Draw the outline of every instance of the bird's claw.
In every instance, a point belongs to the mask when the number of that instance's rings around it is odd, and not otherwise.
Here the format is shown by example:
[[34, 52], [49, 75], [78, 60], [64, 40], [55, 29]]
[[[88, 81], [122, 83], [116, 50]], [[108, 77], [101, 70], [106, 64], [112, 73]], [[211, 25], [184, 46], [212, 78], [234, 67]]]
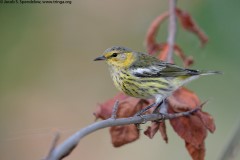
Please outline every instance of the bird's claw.
[[141, 113], [138, 113], [133, 116], [139, 116], [143, 121], [140, 123], [136, 123], [135, 125], [139, 131], [140, 130], [141, 130], [140, 126], [141, 124], [145, 124], [147, 121], [143, 116]]
[[165, 120], [166, 118], [167, 116], [168, 118], [168, 113], [164, 113], [159, 112], [154, 114], [158, 114], [161, 115], [161, 119], [155, 120], [155, 122], [160, 122]]

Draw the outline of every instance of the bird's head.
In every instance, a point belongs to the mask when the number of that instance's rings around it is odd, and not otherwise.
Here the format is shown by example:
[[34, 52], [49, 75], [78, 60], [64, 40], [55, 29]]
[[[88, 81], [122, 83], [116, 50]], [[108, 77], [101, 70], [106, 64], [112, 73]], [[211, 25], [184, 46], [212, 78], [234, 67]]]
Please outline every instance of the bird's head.
[[118, 67], [122, 68], [130, 66], [136, 59], [136, 57], [135, 59], [136, 53], [131, 50], [131, 49], [123, 47], [118, 46], [114, 46], [114, 47], [109, 48], [105, 50], [102, 56], [97, 57], [94, 61], [105, 60], [111, 66]]

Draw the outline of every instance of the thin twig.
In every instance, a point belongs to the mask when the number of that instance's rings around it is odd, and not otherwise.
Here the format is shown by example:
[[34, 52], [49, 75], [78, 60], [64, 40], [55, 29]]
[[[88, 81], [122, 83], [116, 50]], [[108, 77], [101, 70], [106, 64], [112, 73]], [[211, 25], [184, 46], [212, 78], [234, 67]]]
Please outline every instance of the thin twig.
[[119, 102], [118, 100], [117, 100], [114, 105], [112, 112], [112, 116], [111, 117], [112, 119], [116, 119], [117, 115], [116, 115], [118, 110]]
[[111, 118], [98, 122], [96, 122], [80, 130], [71, 136], [61, 144], [52, 150], [51, 153], [46, 160], [60, 160], [70, 154], [80, 141], [82, 138], [91, 133], [100, 129], [101, 129], [114, 126], [119, 126], [133, 124], [138, 124], [149, 121], [164, 120], [171, 119], [183, 116], [187, 116], [201, 109], [201, 107], [199, 107], [192, 110], [175, 114], [169, 114], [165, 115], [159, 114], [149, 114], [140, 116], [136, 116], [127, 118], [121, 118], [115, 119]]
[[53, 141], [52, 139], [52, 143], [48, 154], [46, 158], [42, 159], [44, 160], [48, 160], [52, 154], [52, 153], [56, 147], [59, 141], [60, 137], [60, 133], [58, 132], [56, 132]]
[[220, 160], [232, 160], [236, 159], [239, 154], [240, 148], [240, 122], [239, 120], [237, 128], [234, 133], [234, 134], [225, 148], [223, 152], [221, 152], [222, 154], [219, 159]]
[[175, 43], [175, 39], [177, 31], [177, 19], [175, 10], [176, 6], [177, 0], [169, 0], [169, 17], [168, 34], [168, 40], [167, 38], [168, 44], [168, 52], [166, 61], [168, 62], [172, 62], [173, 56], [174, 47]]

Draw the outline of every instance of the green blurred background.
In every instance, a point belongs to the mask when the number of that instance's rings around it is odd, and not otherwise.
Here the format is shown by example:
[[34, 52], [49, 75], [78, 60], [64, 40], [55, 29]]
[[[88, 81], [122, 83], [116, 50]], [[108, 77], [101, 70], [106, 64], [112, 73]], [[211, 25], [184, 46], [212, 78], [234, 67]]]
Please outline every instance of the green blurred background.
[[[126, 46], [139, 51], [145, 51], [144, 40], [146, 32], [152, 20], [168, 8], [167, 0], [134, 0], [130, 1], [124, 0], [120, 1], [104, 0], [99, 1], [93, 0], [73, 0], [71, 5], [54, 4], [50, 5], [8, 5], [0, 4], [0, 110], [0, 159], [9, 160], [18, 159], [23, 160], [42, 159], [47, 153], [56, 130], [60, 131], [62, 140], [87, 125], [93, 123], [94, 118], [92, 114], [96, 107], [97, 103], [102, 102], [115, 95], [117, 91], [113, 85], [105, 64], [93, 62], [94, 58], [99, 55], [107, 48], [113, 45], [119, 45]], [[204, 109], [213, 115], [217, 128], [216, 133], [208, 135], [206, 142], [206, 159], [213, 160], [218, 158], [232, 135], [239, 121], [240, 108], [236, 98], [239, 98], [240, 66], [239, 42], [240, 32], [239, 9], [240, 1], [236, 0], [227, 1], [223, 0], [178, 0], [178, 6], [190, 12], [209, 37], [209, 42], [206, 47], [200, 49], [200, 44], [196, 36], [184, 30], [179, 26], [177, 41], [186, 53], [193, 56], [195, 60], [194, 68], [218, 70], [224, 71], [224, 75], [218, 76], [205, 77], [187, 86], [196, 92], [203, 101], [211, 100]], [[67, 159], [94, 159], [109, 160], [136, 159], [140, 160], [151, 159], [182, 159], [187, 160], [191, 159], [184, 146], [184, 142], [176, 134], [168, 124], [169, 144], [165, 144], [158, 133], [152, 141], [142, 134], [140, 140], [117, 149], [112, 147], [108, 129], [101, 130], [84, 138], [76, 149]], [[158, 40], [165, 40], [167, 33], [167, 24], [164, 24], [158, 36]]]

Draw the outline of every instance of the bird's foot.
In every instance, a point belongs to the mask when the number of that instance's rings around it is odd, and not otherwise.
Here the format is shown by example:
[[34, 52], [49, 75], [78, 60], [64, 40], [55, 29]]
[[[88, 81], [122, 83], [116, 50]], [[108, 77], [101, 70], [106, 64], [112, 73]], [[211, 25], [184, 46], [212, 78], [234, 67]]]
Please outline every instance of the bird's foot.
[[134, 116], [134, 117], [138, 116], [139, 117], [143, 120], [141, 123], [136, 123], [135, 125], [139, 131], [140, 129], [141, 131], [140, 125], [143, 124], [144, 124], [148, 121], [143, 117], [143, 113], [141, 112], [137, 112]]

